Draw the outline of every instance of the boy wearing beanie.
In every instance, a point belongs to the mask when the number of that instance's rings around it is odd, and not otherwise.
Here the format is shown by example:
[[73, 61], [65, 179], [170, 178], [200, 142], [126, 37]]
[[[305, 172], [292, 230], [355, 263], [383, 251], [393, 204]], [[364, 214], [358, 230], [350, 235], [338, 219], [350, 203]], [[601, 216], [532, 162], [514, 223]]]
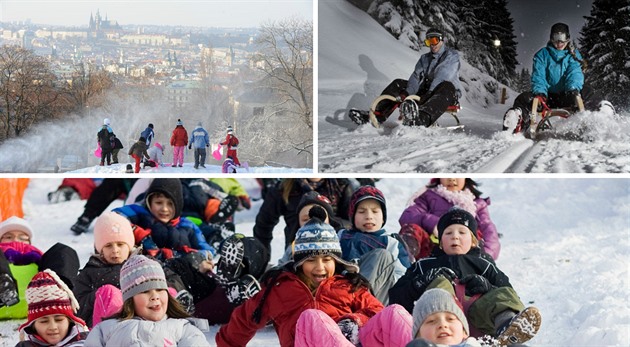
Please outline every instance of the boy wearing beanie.
[[86, 264], [77, 277], [73, 291], [80, 305], [80, 309], [77, 314], [91, 327], [99, 323], [102, 319], [119, 311], [122, 306], [122, 298], [120, 294], [120, 272], [122, 265], [129, 257], [135, 249], [134, 244], [134, 237], [131, 225], [127, 219], [115, 212], [105, 212], [96, 219], [94, 230], [94, 240], [95, 254], [91, 256]]
[[84, 321], [75, 315], [78, 308], [78, 304], [72, 293], [65, 283], [60, 279], [54, 271], [48, 269], [36, 274], [30, 282], [26, 290], [26, 300], [28, 304], [28, 314], [27, 321], [19, 327], [20, 332], [27, 335], [26, 339], [16, 345], [20, 347], [33, 346], [69, 346], [86, 338], [87, 334]]
[[438, 223], [439, 248], [434, 257], [422, 259], [416, 262], [389, 292], [391, 303], [401, 304], [411, 313], [413, 306], [413, 302], [430, 288], [442, 288], [453, 294], [457, 293], [457, 298], [462, 302], [470, 301], [466, 312], [470, 325], [483, 333], [496, 337], [501, 345], [526, 342], [536, 334], [541, 324], [540, 312], [534, 307], [525, 307], [512, 287], [507, 276], [501, 271], [487, 255], [482, 254], [475, 236], [477, 225], [474, 217], [466, 211], [455, 207], [441, 217]]
[[411, 264], [411, 260], [404, 243], [400, 241], [383, 228], [386, 222], [386, 203], [382, 192], [374, 186], [362, 186], [354, 192], [351, 198], [349, 212], [349, 219], [352, 224], [352, 229], [339, 231], [340, 242], [344, 260], [357, 262], [361, 269], [360, 273], [367, 278], [372, 286], [375, 296], [386, 306], [389, 301], [388, 291], [405, 273], [407, 269]]

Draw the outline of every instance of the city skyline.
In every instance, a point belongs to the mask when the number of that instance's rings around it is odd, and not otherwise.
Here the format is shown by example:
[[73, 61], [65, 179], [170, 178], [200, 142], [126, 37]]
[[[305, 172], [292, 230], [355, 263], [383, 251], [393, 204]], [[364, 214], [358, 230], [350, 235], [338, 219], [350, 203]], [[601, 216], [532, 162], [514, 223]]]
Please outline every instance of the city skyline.
[[121, 25], [159, 25], [209, 27], [258, 27], [267, 22], [271, 22], [293, 17], [313, 21], [313, 0], [201, 0], [152, 1], [144, 0], [124, 1], [114, 0], [104, 1], [68, 0], [58, 1], [28, 0], [3, 0], [0, 4], [0, 22], [30, 21], [37, 24], [48, 25], [88, 27], [90, 15], [95, 15], [98, 10], [102, 17], [116, 21]]

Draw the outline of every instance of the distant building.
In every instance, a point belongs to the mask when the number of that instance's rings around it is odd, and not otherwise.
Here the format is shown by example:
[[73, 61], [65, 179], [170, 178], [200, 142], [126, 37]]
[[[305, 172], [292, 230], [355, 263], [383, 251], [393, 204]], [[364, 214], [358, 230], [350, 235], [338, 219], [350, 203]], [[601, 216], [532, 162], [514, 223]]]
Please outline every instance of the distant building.
[[184, 81], [176, 81], [166, 86], [167, 96], [169, 101], [174, 108], [179, 109], [183, 108], [190, 102], [193, 97], [201, 87], [200, 81], [190, 80]]
[[107, 14], [104, 19], [101, 16], [99, 10], [96, 11], [96, 16], [90, 15], [90, 18], [88, 30], [88, 35], [90, 38], [99, 39], [105, 38], [110, 39], [119, 37], [122, 32], [122, 28], [117, 21], [113, 20], [108, 20]]

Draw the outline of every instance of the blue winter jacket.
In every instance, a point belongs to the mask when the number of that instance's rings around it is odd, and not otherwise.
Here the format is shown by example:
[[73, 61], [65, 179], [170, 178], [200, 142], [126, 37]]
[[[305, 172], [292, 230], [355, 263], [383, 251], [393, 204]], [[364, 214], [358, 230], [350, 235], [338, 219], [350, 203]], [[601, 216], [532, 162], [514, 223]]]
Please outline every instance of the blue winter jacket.
[[460, 62], [458, 53], [455, 49], [449, 48], [443, 45], [441, 49], [436, 53], [429, 52], [422, 55], [416, 64], [414, 71], [409, 78], [406, 91], [410, 95], [416, 94], [425, 81], [429, 84], [428, 92], [432, 92], [436, 86], [445, 81], [451, 82], [457, 91], [457, 98], [461, 97], [462, 89], [459, 78]]
[[374, 232], [363, 232], [356, 229], [344, 230], [339, 231], [340, 244], [342, 251], [342, 259], [349, 261], [361, 258], [365, 254], [374, 249], [381, 248], [390, 251], [404, 268], [402, 272], [406, 271], [406, 269], [412, 265], [407, 251], [404, 244], [400, 242], [391, 235], [387, 235], [385, 229]]
[[[582, 71], [580, 62], [573, 57], [567, 49], [561, 50], [557, 50], [550, 41], [547, 46], [539, 50], [534, 56], [531, 81], [532, 85], [532, 92], [534, 95], [539, 94], [549, 95], [549, 93], [556, 93], [565, 92], [571, 90], [581, 90], [584, 83], [584, 76]], [[582, 58], [576, 48], [575, 53], [577, 58], [581, 60]]]
[[150, 147], [152, 140], [154, 136], [154, 131], [152, 128], [148, 127], [143, 131], [141, 132], [141, 136], [145, 138], [147, 146], [148, 147]]
[[189, 142], [194, 148], [204, 148], [208, 146], [209, 146], [209, 138], [208, 134], [206, 130], [199, 126], [197, 126], [191, 133], [190, 139]]

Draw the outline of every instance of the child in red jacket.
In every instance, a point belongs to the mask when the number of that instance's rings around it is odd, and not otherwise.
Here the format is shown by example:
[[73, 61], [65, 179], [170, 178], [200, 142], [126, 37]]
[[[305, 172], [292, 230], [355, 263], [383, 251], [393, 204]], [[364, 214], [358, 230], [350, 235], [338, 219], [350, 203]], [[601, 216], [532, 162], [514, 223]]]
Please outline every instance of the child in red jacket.
[[220, 145], [227, 145], [227, 157], [231, 157], [235, 165], [240, 166], [240, 162], [237, 156], [237, 149], [239, 142], [238, 138], [233, 135], [233, 130], [232, 126], [227, 126], [227, 133], [225, 141], [221, 142]]
[[360, 342], [363, 346], [402, 346], [411, 340], [412, 316], [397, 304], [385, 307], [370, 293], [369, 284], [365, 278], [358, 274], [358, 266], [341, 258], [341, 248], [334, 228], [322, 221], [325, 216], [324, 209], [315, 205], [309, 212], [311, 219], [297, 232], [293, 252], [293, 260], [280, 267], [268, 271], [262, 278], [263, 289], [236, 309], [231, 315], [229, 323], [221, 327], [216, 336], [217, 346], [245, 345], [255, 335], [256, 331], [272, 321], [278, 335], [281, 346], [354, 346]]
[[170, 144], [173, 148], [173, 160], [172, 167], [182, 167], [184, 162], [184, 154], [185, 148], [188, 143], [188, 135], [186, 130], [183, 126], [183, 122], [179, 118], [177, 121], [176, 128], [173, 130], [172, 135], [170, 140]]

